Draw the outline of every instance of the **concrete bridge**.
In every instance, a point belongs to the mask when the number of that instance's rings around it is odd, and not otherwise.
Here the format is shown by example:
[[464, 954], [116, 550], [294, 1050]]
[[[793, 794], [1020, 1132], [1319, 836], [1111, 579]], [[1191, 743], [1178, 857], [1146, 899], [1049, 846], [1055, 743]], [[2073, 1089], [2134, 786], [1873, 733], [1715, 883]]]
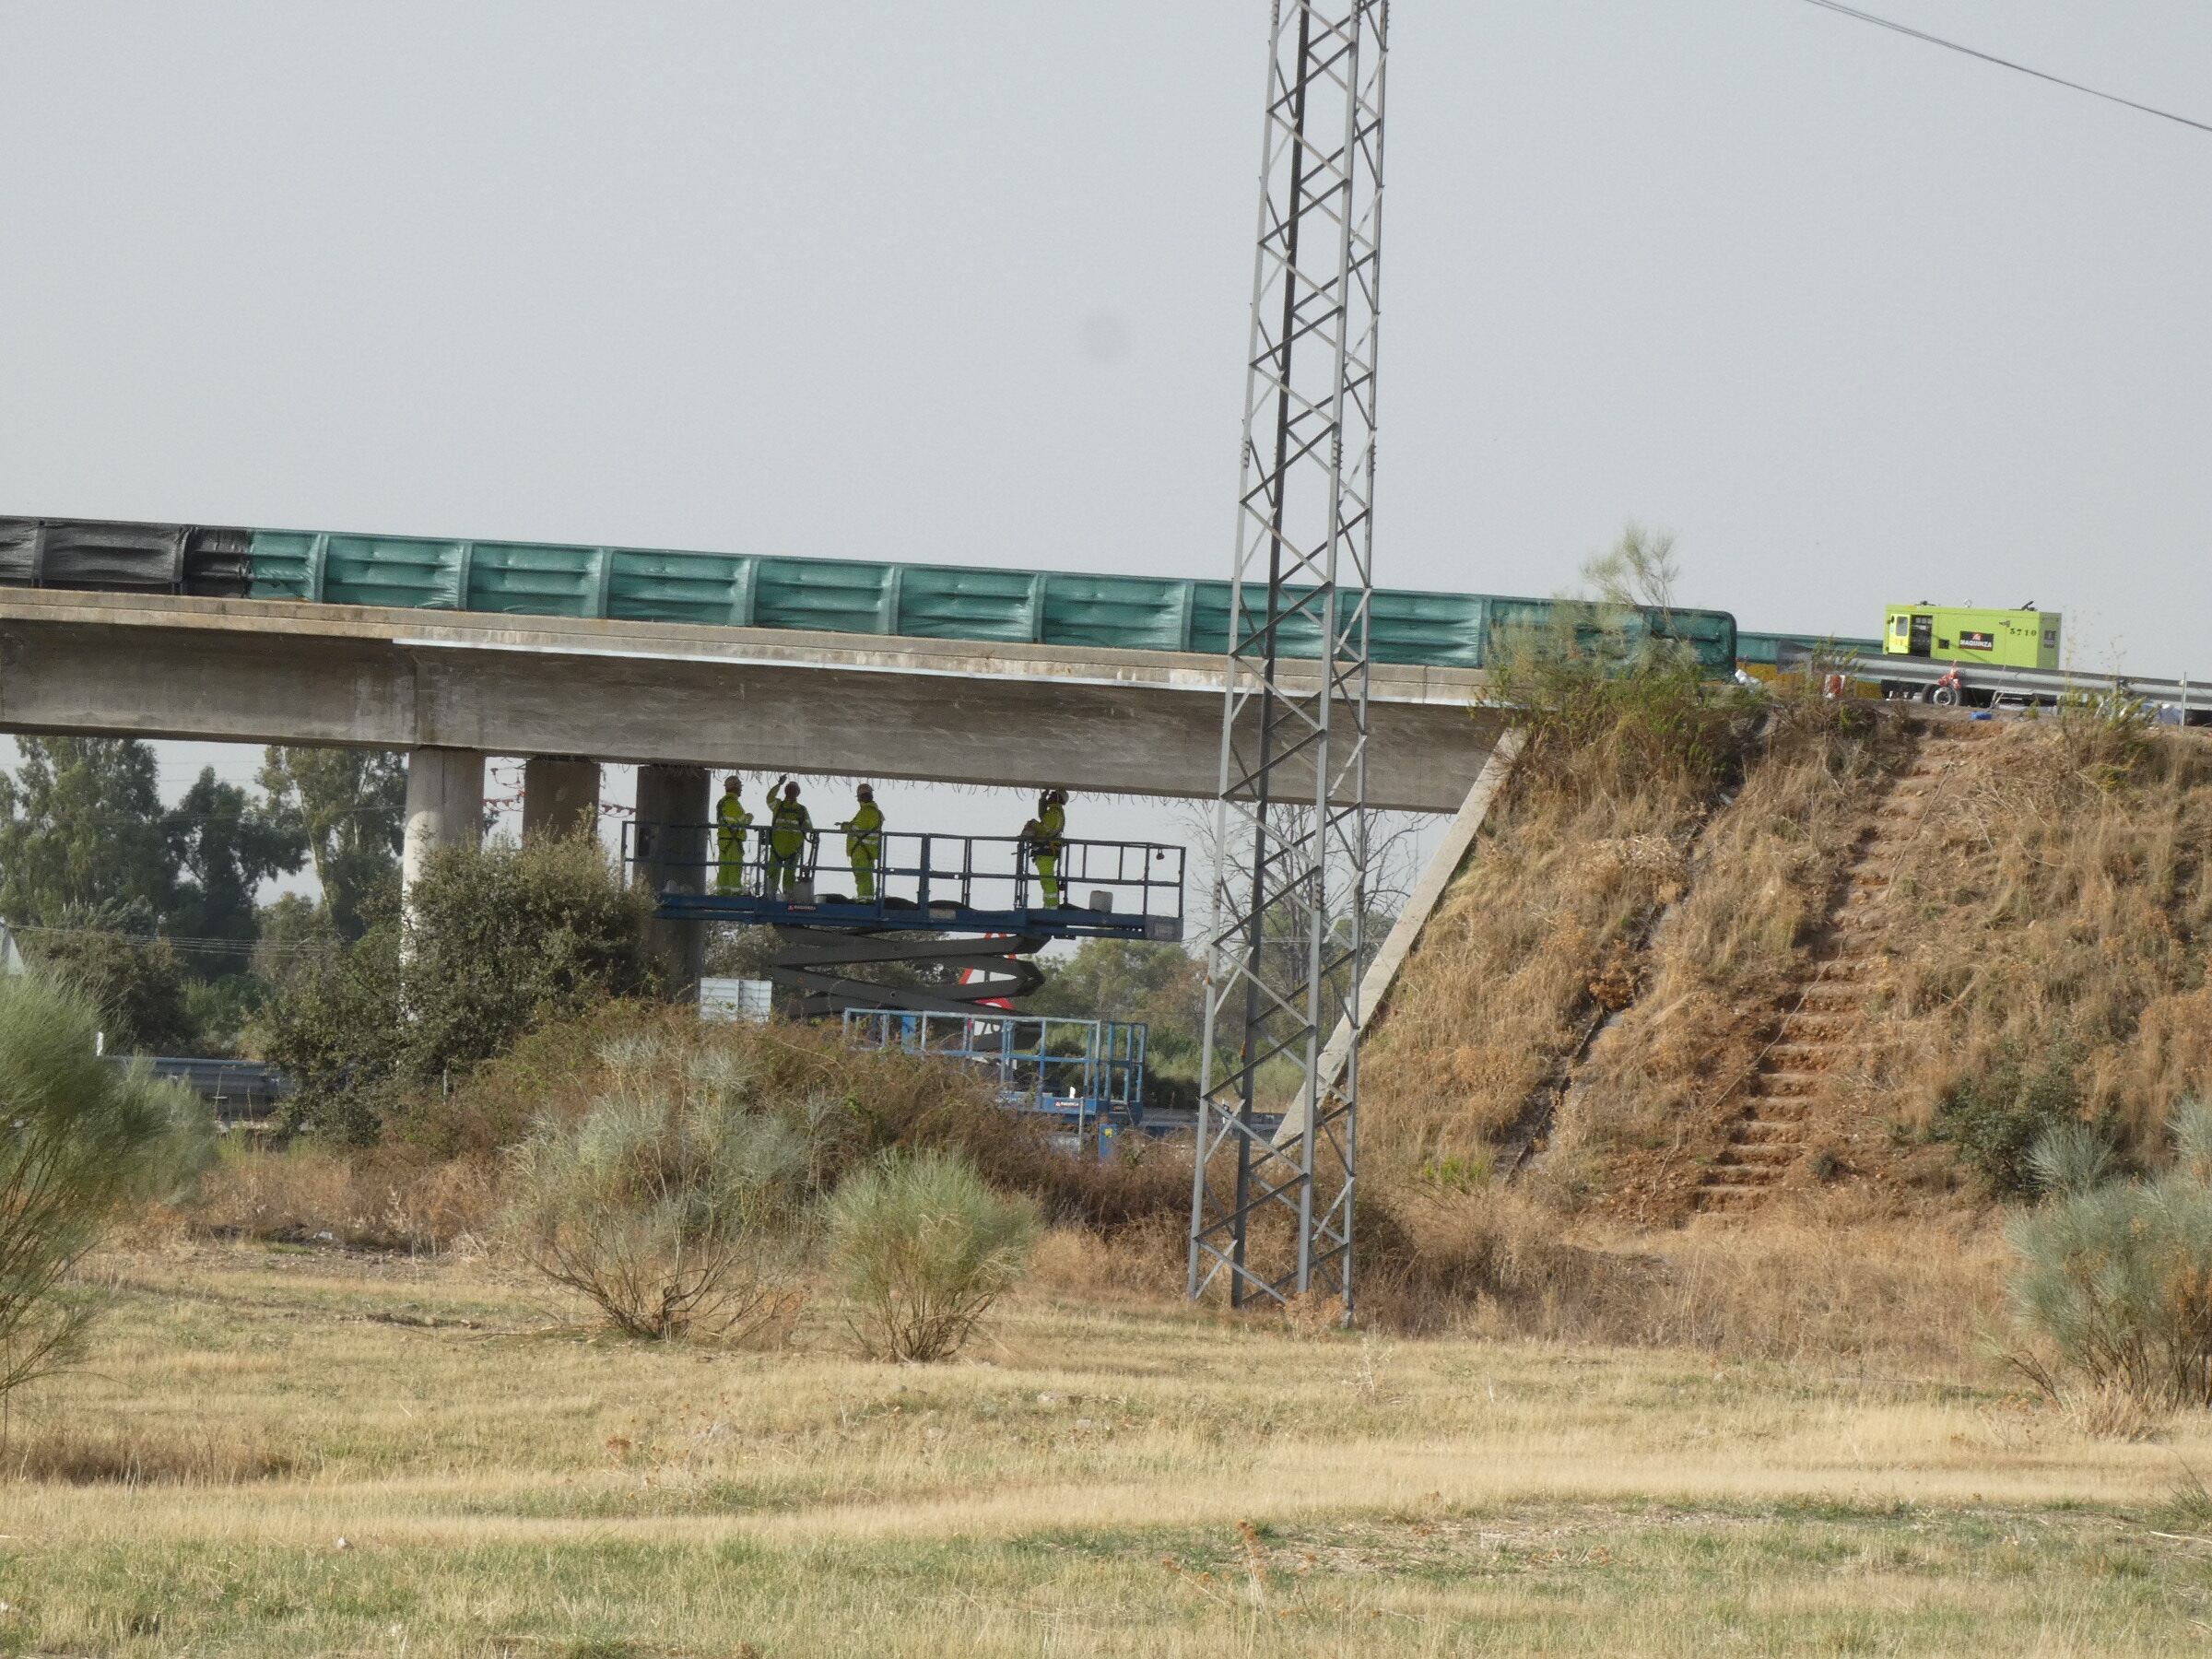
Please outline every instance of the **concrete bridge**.
[[[639, 762], [639, 818], [647, 823], [702, 823], [710, 817], [710, 767], [1198, 798], [1217, 792], [1224, 663], [1211, 654], [229, 598], [0, 586], [0, 732], [398, 748], [410, 752], [406, 865], [479, 833], [487, 754], [526, 757], [524, 831], [582, 824], [596, 816], [599, 761]], [[1369, 793], [1375, 806], [1449, 814], [1463, 805], [1503, 729], [1477, 669], [1381, 664], [1373, 669]]]

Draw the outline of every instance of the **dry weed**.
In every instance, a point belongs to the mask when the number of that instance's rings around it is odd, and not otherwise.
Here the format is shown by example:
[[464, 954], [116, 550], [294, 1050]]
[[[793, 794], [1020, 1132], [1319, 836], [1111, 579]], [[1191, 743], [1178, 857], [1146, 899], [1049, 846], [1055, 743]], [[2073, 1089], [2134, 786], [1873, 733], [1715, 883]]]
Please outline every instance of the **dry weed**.
[[1428, 1195], [1394, 1205], [1398, 1242], [1361, 1280], [1361, 1322], [1389, 1330], [1418, 1334], [1455, 1328], [1583, 1343], [1687, 1348], [1818, 1367], [1873, 1365], [1958, 1376], [1983, 1375], [1990, 1364], [1981, 1333], [1993, 1324], [2001, 1303], [2006, 1253], [1994, 1228], [1848, 1219], [1812, 1212], [1777, 1212], [1748, 1227], [1642, 1232], [1595, 1230], [1564, 1234], [1556, 1209], [1530, 1193], [1497, 1187], [1470, 1194]]
[[2147, 1402], [2136, 1392], [2114, 1383], [2072, 1391], [2061, 1397], [2060, 1408], [2068, 1425], [2089, 1438], [2131, 1442], [2150, 1442], [2163, 1438], [2172, 1423], [2174, 1413]]
[[2206, 850], [2212, 847], [2212, 747], [2200, 733], [2158, 733], [2117, 777], [2064, 722], [2040, 721], [1995, 732], [1975, 745], [1971, 772], [1933, 805], [1912, 849], [1912, 889], [1888, 913], [1886, 943], [1896, 962], [1895, 994], [1875, 1020], [1866, 1111], [1921, 1134], [1940, 1130], [1944, 1102], [2012, 1057], [2071, 1052], [2081, 1112], [2113, 1127], [2137, 1156], [2155, 1161], [2175, 1104], [2212, 1084], [2212, 985], [2207, 985], [2207, 940], [2212, 940], [2212, 884], [2205, 880]]
[[1369, 1168], [1406, 1175], [1480, 1157], [1521, 1118], [1555, 1063], [1580, 1044], [1587, 1009], [1625, 1000], [1638, 979], [1636, 939], [1679, 882], [1683, 847], [1700, 819], [1700, 802], [1679, 792], [1656, 789], [1628, 796], [1585, 792], [1567, 779], [1537, 777], [1521, 782], [1478, 845], [1473, 862], [1426, 929], [1362, 1061], [1363, 1093], [1374, 1105], [1361, 1124]]
[[141, 1486], [159, 1484], [231, 1485], [285, 1476], [294, 1471], [294, 1457], [265, 1441], [253, 1428], [221, 1421], [81, 1424], [48, 1419], [18, 1426], [0, 1444], [0, 1477], [20, 1481], [66, 1484]]
[[1630, 1207], [1647, 1186], [1679, 1187], [1693, 1167], [1677, 1155], [1756, 1059], [1775, 1008], [1817, 936], [1884, 774], [1898, 765], [1911, 745], [1899, 722], [1871, 714], [1847, 724], [1784, 700], [1767, 744], [1738, 794], [1700, 835], [1686, 896], [1653, 935], [1644, 986], [1633, 1009], [1591, 1050], [1559, 1120], [1558, 1147], [1583, 1153], [1588, 1178], [1618, 1207]]
[[1159, 1215], [1103, 1232], [1065, 1225], [1051, 1228], [1041, 1241], [1030, 1267], [1028, 1284], [1048, 1293], [1110, 1304], [1132, 1301], [1171, 1302], [1184, 1294], [1187, 1221], [1172, 1215]]
[[232, 1135], [187, 1213], [194, 1226], [210, 1233], [276, 1241], [322, 1242], [428, 1255], [465, 1244], [486, 1234], [499, 1207], [495, 1173], [489, 1159], [478, 1154], [440, 1159], [404, 1146], [348, 1149], [302, 1142], [276, 1147]]

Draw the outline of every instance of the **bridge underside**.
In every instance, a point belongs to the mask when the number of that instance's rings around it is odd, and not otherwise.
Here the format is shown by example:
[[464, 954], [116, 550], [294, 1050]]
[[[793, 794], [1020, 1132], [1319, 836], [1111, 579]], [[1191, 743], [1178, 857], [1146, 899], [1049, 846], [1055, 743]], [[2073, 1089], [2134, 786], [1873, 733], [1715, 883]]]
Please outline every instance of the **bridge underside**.
[[[1209, 656], [819, 634], [175, 596], [0, 588], [0, 732], [488, 752], [988, 785], [1060, 784], [1083, 791], [1206, 798], [1218, 789], [1222, 686], [1220, 660]], [[1449, 813], [1459, 806], [1502, 730], [1497, 712], [1480, 706], [1484, 677], [1465, 670], [1385, 666], [1376, 669], [1368, 794], [1376, 807]]]

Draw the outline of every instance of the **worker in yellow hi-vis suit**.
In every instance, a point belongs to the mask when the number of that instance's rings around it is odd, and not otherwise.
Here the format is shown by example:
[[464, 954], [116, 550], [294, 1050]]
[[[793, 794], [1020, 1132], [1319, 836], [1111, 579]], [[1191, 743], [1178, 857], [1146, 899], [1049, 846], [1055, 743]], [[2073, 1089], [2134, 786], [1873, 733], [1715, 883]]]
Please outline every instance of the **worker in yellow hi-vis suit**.
[[1057, 871], [1065, 845], [1065, 804], [1068, 797], [1065, 789], [1051, 789], [1040, 794], [1037, 817], [1024, 823], [1020, 837], [1039, 875], [1045, 908], [1060, 908], [1062, 895]]
[[769, 897], [795, 898], [800, 864], [812, 829], [810, 814], [799, 801], [800, 790], [796, 782], [786, 782], [782, 798], [775, 803], [769, 830], [770, 857], [766, 887]]
[[723, 894], [741, 894], [745, 886], [746, 832], [754, 820], [741, 799], [741, 780], [735, 774], [725, 778], [724, 788], [716, 806], [717, 865], [716, 891]]
[[856, 790], [857, 807], [853, 817], [841, 827], [846, 831], [846, 852], [853, 877], [857, 902], [873, 903], [876, 898], [876, 870], [882, 854], [884, 817], [874, 800], [872, 786], [864, 782]]

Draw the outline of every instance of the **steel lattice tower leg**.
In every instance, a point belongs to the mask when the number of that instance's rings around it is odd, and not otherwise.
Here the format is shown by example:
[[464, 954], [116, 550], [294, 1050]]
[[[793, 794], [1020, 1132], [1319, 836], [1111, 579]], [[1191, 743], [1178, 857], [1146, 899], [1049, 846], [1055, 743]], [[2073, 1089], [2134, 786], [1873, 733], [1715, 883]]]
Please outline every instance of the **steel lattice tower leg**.
[[[1232, 1306], [1315, 1293], [1340, 1299], [1349, 1319], [1359, 1051], [1357, 1025], [1370, 841], [1365, 780], [1387, 0], [1276, 0], [1272, 27], [1219, 794], [1215, 820], [1215, 924], [1209, 945], [1204, 1068], [1190, 1238], [1189, 1292], [1195, 1298], [1224, 1279]], [[1340, 1074], [1320, 1076], [1322, 1044], [1338, 1018], [1354, 1020], [1350, 1053]], [[1303, 1077], [1294, 1100], [1262, 1088], [1300, 1066]], [[1290, 1128], [1278, 1146], [1260, 1118], [1279, 1105]]]

